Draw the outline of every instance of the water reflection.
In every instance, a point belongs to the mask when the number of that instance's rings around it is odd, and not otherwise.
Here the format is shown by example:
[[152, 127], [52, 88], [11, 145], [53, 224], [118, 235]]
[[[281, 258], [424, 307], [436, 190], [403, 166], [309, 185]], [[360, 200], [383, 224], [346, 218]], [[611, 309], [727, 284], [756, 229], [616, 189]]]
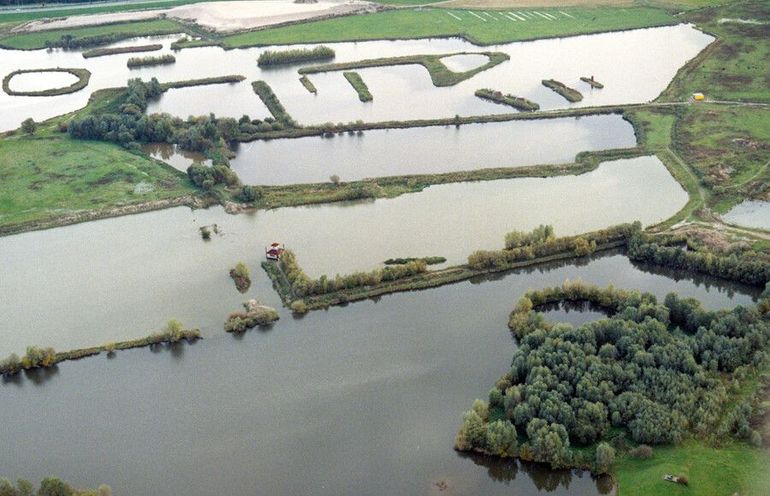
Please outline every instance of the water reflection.
[[[367, 131], [361, 135], [340, 135], [333, 138], [312, 137], [293, 139], [258, 141], [240, 144], [231, 165], [244, 183], [269, 185], [328, 182], [331, 175], [337, 175], [343, 182], [366, 178], [418, 174], [430, 174], [489, 168], [572, 162], [578, 152], [633, 147], [636, 143], [632, 126], [619, 115], [599, 115], [587, 117], [463, 125], [457, 128], [440, 126], [417, 128]], [[558, 136], [559, 146], [554, 146], [554, 136]]]

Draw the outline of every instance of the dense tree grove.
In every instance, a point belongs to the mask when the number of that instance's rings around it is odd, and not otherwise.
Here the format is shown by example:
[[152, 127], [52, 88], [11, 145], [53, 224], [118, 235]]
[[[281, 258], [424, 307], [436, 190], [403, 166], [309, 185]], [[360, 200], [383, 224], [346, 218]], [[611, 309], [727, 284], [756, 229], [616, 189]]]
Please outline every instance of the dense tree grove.
[[661, 265], [674, 268], [703, 273], [722, 278], [762, 287], [770, 280], [770, 254], [749, 250], [722, 255], [715, 254], [705, 249], [694, 251], [687, 250], [677, 246], [667, 246], [651, 241], [647, 236], [637, 236], [629, 242], [628, 256], [633, 260]]
[[342, 276], [338, 274], [335, 278], [330, 278], [324, 275], [317, 279], [311, 279], [299, 265], [293, 252], [287, 250], [282, 255], [279, 263], [282, 270], [289, 282], [295, 295], [300, 297], [326, 294], [341, 290], [367, 286], [373, 286], [384, 282], [396, 280], [422, 273], [427, 272], [427, 265], [425, 261], [420, 259], [403, 264], [390, 266], [368, 272], [357, 272]]
[[96, 490], [87, 489], [83, 490], [79, 489], [75, 489], [65, 482], [56, 477], [51, 476], [43, 479], [37, 492], [35, 492], [34, 487], [29, 481], [20, 478], [15, 485], [7, 479], [0, 479], [0, 496], [32, 496], [36, 494], [38, 496], [111, 496], [112, 492], [111, 488], [104, 484], [100, 485]]
[[[638, 444], [678, 443], [688, 432], [701, 433], [713, 432], [719, 422], [727, 422], [725, 432], [750, 440], [759, 436], [748, 425], [752, 407], [741, 404], [722, 419], [728, 392], [718, 377], [764, 363], [768, 359], [767, 346], [770, 339], [770, 319], [755, 308], [738, 307], [729, 311], [705, 311], [696, 299], [684, 299], [670, 293], [661, 304], [650, 294], [567, 282], [563, 286], [526, 293], [510, 316], [509, 326], [520, 342], [509, 370], [490, 392], [486, 408], [475, 403], [473, 410], [466, 413], [455, 444], [458, 450], [475, 450], [499, 456], [499, 445], [489, 433], [492, 423], [507, 421], [516, 432], [526, 434], [526, 439], [513, 454], [525, 459], [551, 463], [554, 467], [585, 466], [600, 472], [606, 471], [614, 459], [614, 449], [603, 442], [611, 427], [622, 428]], [[550, 322], [535, 310], [539, 306], [568, 301], [587, 301], [603, 309], [611, 317], [574, 328], [570, 325]], [[596, 446], [593, 459], [587, 459], [585, 450], [575, 451], [569, 448], [575, 446]]]
[[624, 224], [597, 231], [579, 236], [555, 237], [552, 226], [540, 226], [529, 233], [515, 231], [507, 234], [505, 240], [506, 249], [494, 251], [482, 250], [476, 251], [468, 257], [468, 265], [475, 269], [505, 269], [519, 262], [565, 253], [571, 252], [578, 256], [588, 255], [596, 250], [597, 246], [626, 241], [641, 230], [641, 224], [637, 222], [633, 224]]

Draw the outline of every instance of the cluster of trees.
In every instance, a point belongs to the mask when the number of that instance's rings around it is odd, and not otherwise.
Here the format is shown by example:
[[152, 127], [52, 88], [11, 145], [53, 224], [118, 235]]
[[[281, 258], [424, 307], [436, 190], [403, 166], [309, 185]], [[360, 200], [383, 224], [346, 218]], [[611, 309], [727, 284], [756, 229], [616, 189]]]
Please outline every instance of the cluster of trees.
[[[606, 471], [615, 455], [610, 446], [599, 447], [612, 427], [623, 429], [636, 443], [678, 443], [688, 431], [703, 433], [714, 431], [721, 418], [728, 396], [718, 373], [731, 373], [740, 367], [751, 367], [767, 359], [767, 345], [770, 340], [770, 323], [754, 308], [741, 307], [715, 312], [703, 310], [699, 302], [669, 294], [661, 305], [653, 295], [568, 282], [562, 287], [527, 293], [513, 311], [509, 324], [520, 341], [509, 372], [503, 376], [489, 393], [488, 402], [477, 400], [472, 411], [466, 413], [456, 443], [457, 449], [497, 454], [487, 434], [494, 422], [507, 422], [519, 433], [526, 433], [526, 439], [513, 454], [525, 459], [551, 463], [554, 467], [585, 466], [600, 472]], [[586, 300], [607, 310], [612, 317], [575, 327], [549, 322], [535, 308], [546, 303]], [[736, 415], [730, 431], [744, 438], [754, 437], [745, 416]], [[570, 450], [573, 445], [595, 446], [594, 458], [587, 458], [587, 450]]]
[[111, 488], [104, 484], [100, 485], [96, 490], [85, 490], [75, 489], [65, 482], [56, 477], [51, 476], [43, 479], [37, 492], [31, 482], [20, 478], [15, 485], [7, 479], [0, 479], [0, 496], [102, 496], [111, 496], [112, 492]]
[[145, 337], [146, 344], [175, 343], [182, 340], [195, 341], [201, 337], [199, 329], [186, 329], [180, 321], [173, 319], [168, 322], [166, 326], [162, 331], [152, 334], [146, 338]]
[[260, 98], [276, 120], [280, 127], [274, 127], [274, 130], [279, 130], [285, 128], [292, 128], [299, 127], [292, 117], [288, 113], [269, 85], [264, 81], [260, 80], [252, 83], [253, 90]]
[[278, 320], [279, 318], [278, 312], [273, 308], [261, 304], [256, 300], [250, 300], [243, 303], [245, 311], [241, 312], [235, 312], [230, 314], [224, 326], [225, 331], [239, 333], [251, 328], [268, 324]]
[[530, 233], [512, 232], [506, 235], [506, 249], [493, 251], [481, 250], [472, 253], [468, 258], [468, 265], [475, 269], [491, 269], [500, 270], [508, 268], [516, 263], [563, 253], [573, 252], [577, 256], [584, 256], [594, 252], [598, 246], [621, 241], [625, 241], [641, 230], [641, 224], [637, 222], [632, 224], [624, 224], [597, 231], [579, 236], [555, 237], [551, 226], [540, 226]]
[[333, 279], [324, 275], [317, 279], [311, 279], [299, 265], [293, 252], [287, 249], [282, 255], [280, 261], [281, 268], [289, 282], [295, 295], [302, 297], [326, 294], [342, 290], [368, 286], [375, 286], [383, 282], [392, 281], [427, 272], [427, 265], [425, 261], [420, 259], [402, 264], [390, 266], [380, 269], [376, 269], [369, 272], [357, 272], [342, 276], [338, 274]]
[[505, 249], [509, 250], [527, 245], [538, 244], [542, 244], [555, 238], [553, 226], [549, 225], [541, 225], [529, 232], [511, 231], [505, 235]]
[[17, 354], [12, 353], [6, 358], [0, 361], [0, 374], [14, 375], [23, 369], [27, 370], [40, 367], [49, 367], [53, 365], [57, 362], [57, 354], [54, 349], [50, 347], [44, 348], [40, 348], [36, 346], [28, 346], [25, 355], [20, 358]]
[[762, 287], [770, 280], [770, 256], [764, 253], [748, 250], [738, 253], [733, 252], [727, 255], [718, 255], [705, 248], [695, 251], [684, 250], [677, 246], [667, 246], [653, 242], [645, 236], [637, 236], [629, 241], [628, 255], [632, 260], [703, 273], [722, 278]]
[[265, 66], [295, 63], [301, 62], [333, 59], [335, 56], [335, 52], [331, 47], [323, 46], [317, 46], [312, 49], [295, 49], [279, 51], [267, 50], [260, 54], [258, 58], [258, 66], [262, 67]]
[[129, 68], [146, 66], [150, 66], [171, 64], [176, 62], [175, 56], [170, 54], [163, 54], [165, 55], [156, 56], [132, 57], [128, 59], [127, 64]]

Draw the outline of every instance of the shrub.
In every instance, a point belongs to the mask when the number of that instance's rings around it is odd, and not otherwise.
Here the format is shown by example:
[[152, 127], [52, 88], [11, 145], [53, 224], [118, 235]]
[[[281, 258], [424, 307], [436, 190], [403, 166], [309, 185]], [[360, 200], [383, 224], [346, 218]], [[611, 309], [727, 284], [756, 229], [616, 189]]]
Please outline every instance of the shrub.
[[23, 121], [21, 125], [21, 129], [25, 134], [30, 135], [34, 135], [37, 129], [37, 124], [32, 118], [28, 118]]
[[597, 445], [595, 456], [595, 465], [598, 473], [606, 473], [615, 461], [615, 450], [609, 444], [602, 442]]
[[291, 303], [290, 308], [294, 313], [299, 314], [303, 314], [308, 312], [307, 306], [305, 302], [302, 300], [296, 300]]
[[629, 451], [629, 455], [635, 458], [642, 459], [650, 459], [653, 455], [653, 448], [646, 444], [642, 444], [634, 448]]

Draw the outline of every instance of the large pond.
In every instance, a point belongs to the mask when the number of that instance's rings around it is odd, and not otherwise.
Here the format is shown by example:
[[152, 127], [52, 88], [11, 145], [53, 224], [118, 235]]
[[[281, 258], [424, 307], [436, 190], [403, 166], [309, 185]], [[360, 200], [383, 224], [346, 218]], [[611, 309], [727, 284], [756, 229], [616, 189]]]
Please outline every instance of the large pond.
[[[250, 332], [237, 338], [220, 331], [197, 344], [153, 351], [145, 349], [65, 363], [44, 374], [31, 374], [0, 385], [3, 402], [0, 419], [3, 430], [0, 464], [4, 475], [39, 480], [54, 472], [83, 487], [109, 482], [117, 495], [164, 494], [207, 496], [212, 494], [417, 495], [441, 494], [534, 496], [549, 491], [557, 495], [597, 495], [612, 492], [608, 480], [596, 481], [584, 472], [552, 472], [541, 467], [456, 454], [451, 446], [463, 412], [506, 371], [516, 346], [505, 324], [513, 303], [525, 290], [560, 284], [567, 278], [650, 291], [661, 297], [671, 291], [703, 299], [710, 309], [751, 302], [754, 292], [710, 279], [692, 280], [682, 273], [656, 273], [632, 264], [618, 253], [571, 265], [545, 266], [419, 292], [392, 295], [294, 319], [285, 311], [272, 329]], [[94, 272], [115, 271], [113, 312], [101, 316], [99, 327], [106, 332], [115, 324], [143, 325], [143, 314], [162, 307], [175, 313], [196, 299], [195, 293], [204, 290], [206, 301], [232, 300], [233, 289], [213, 278], [204, 289], [194, 271], [207, 272], [209, 259], [200, 258], [195, 268], [181, 262], [172, 275], [150, 281], [147, 260], [132, 259], [137, 274], [134, 281], [119, 268], [126, 247], [117, 244], [100, 258], [114, 262], [82, 273], [72, 290], [82, 294], [77, 305], [61, 305], [56, 320], [82, 319], [87, 326], [94, 314], [102, 314], [104, 301], [87, 298], [81, 291], [93, 282]], [[8, 326], [8, 313], [3, 311], [4, 334], [23, 332], [36, 325], [37, 314], [57, 298], [71, 299], [57, 284], [36, 286], [37, 299], [13, 311], [25, 314], [25, 326]], [[173, 252], [175, 261], [187, 257], [174, 244], [163, 246], [159, 225], [146, 222], [145, 238], [135, 241]], [[140, 307], [126, 313], [136, 302], [120, 298], [131, 285], [144, 286]], [[227, 249], [226, 237], [205, 245], [213, 251]], [[270, 296], [269, 284], [258, 274], [259, 294]], [[34, 250], [25, 257], [44, 263], [40, 270], [51, 270]], [[204, 301], [198, 313], [218, 312]], [[436, 483], [445, 482], [451, 491], [439, 493]], [[88, 237], [75, 242], [87, 252]], [[69, 253], [61, 253], [58, 260], [67, 263]]]
[[[372, 68], [359, 71], [374, 96], [374, 102], [362, 104], [340, 72], [312, 75], [311, 79], [319, 90], [317, 95], [310, 94], [298, 81], [297, 66], [261, 70], [256, 64], [259, 54], [270, 47], [226, 51], [217, 47], [187, 49], [176, 53], [176, 64], [128, 70], [126, 63], [131, 54], [84, 59], [79, 51], [50, 50], [22, 51], [0, 50], [0, 77], [16, 69], [56, 67], [85, 67], [93, 73], [88, 88], [73, 94], [45, 98], [0, 96], [0, 131], [16, 128], [24, 118], [31, 117], [38, 121], [72, 111], [85, 105], [91, 92], [101, 88], [121, 86], [131, 77], [149, 78], [155, 76], [163, 82], [241, 73], [247, 79], [241, 83], [219, 87], [177, 90], [164, 95], [151, 109], [170, 112], [185, 118], [192, 112], [232, 115], [251, 112], [253, 118], [262, 118], [268, 113], [252, 90], [250, 82], [259, 79], [268, 81], [291, 114], [302, 124], [333, 122], [396, 120], [476, 115], [507, 112], [512, 109], [476, 98], [473, 91], [486, 87], [526, 97], [540, 104], [545, 109], [641, 102], [653, 99], [663, 90], [679, 68], [714, 39], [688, 25], [674, 26], [516, 43], [480, 48], [460, 39], [381, 41], [330, 44], [336, 51], [337, 62], [424, 53], [436, 54], [486, 50], [504, 51], [511, 56], [510, 60], [457, 85], [443, 88], [434, 87], [426, 70], [421, 65]], [[585, 97], [581, 103], [572, 104], [540, 84], [546, 78], [554, 78], [579, 89]], [[165, 54], [174, 36], [123, 41], [120, 45], [162, 42]], [[578, 78], [592, 74], [606, 86], [601, 90], [592, 90]], [[193, 108], [186, 105], [196, 97], [203, 102]], [[449, 64], [467, 63], [468, 59], [450, 59]]]
[[746, 200], [733, 208], [722, 217], [728, 223], [749, 227], [770, 230], [770, 202], [762, 201]]
[[[278, 240], [294, 250], [306, 271], [315, 276], [373, 269], [389, 257], [444, 255], [450, 264], [464, 263], [472, 250], [502, 248], [504, 234], [513, 229], [528, 230], [545, 223], [553, 224], [558, 235], [575, 234], [635, 220], [648, 224], [670, 217], [686, 203], [687, 195], [654, 156], [641, 158], [604, 163], [596, 170], [579, 176], [521, 179], [440, 185], [392, 199], [269, 210], [235, 216], [226, 214], [221, 207], [195, 211], [183, 207], [0, 238], [4, 267], [0, 285], [0, 313], [4, 332], [0, 332], [0, 354], [24, 350], [28, 344], [52, 345], [60, 350], [146, 335], [174, 317], [191, 326], [202, 327], [207, 335], [220, 332], [227, 313], [238, 309], [243, 298], [236, 290], [227, 273], [240, 259], [247, 263], [258, 280], [265, 276], [258, 264], [264, 257], [263, 247]], [[222, 232], [207, 243], [200, 238], [199, 226], [217, 224]], [[250, 293], [275, 305], [279, 303], [269, 286], [256, 288]]]
[[580, 151], [634, 147], [636, 142], [632, 126], [619, 115], [599, 115], [580, 118], [568, 118], [449, 126], [367, 131], [358, 135], [343, 134], [330, 138], [317, 137], [263, 141], [241, 144], [231, 165], [245, 184], [290, 184], [328, 181], [331, 175], [337, 175], [343, 182], [366, 178], [414, 174], [430, 174], [496, 167], [510, 167], [537, 164], [572, 162]]

